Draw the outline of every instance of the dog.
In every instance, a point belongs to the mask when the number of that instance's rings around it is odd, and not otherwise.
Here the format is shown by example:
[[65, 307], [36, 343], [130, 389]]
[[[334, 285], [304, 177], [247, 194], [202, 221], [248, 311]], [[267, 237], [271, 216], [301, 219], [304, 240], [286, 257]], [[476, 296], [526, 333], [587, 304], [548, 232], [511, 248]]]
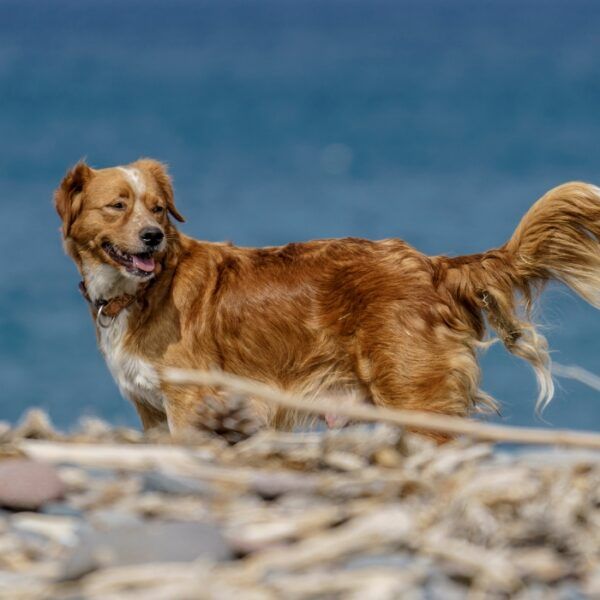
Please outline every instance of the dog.
[[[65, 252], [75, 261], [96, 328], [99, 346], [122, 394], [134, 403], [144, 429], [167, 425], [172, 434], [194, 427], [203, 397], [219, 395], [219, 390], [187, 387], [163, 381], [160, 373], [167, 367], [205, 370], [218, 369], [309, 397], [352, 395], [375, 405], [463, 416], [496, 404], [481, 388], [477, 351], [487, 344], [486, 329], [493, 329], [508, 351], [530, 362], [539, 382], [538, 408], [543, 408], [554, 394], [547, 343], [531, 321], [532, 304], [548, 280], [560, 280], [596, 307], [600, 307], [600, 189], [587, 183], [571, 182], [552, 189], [534, 204], [505, 245], [483, 253], [456, 257], [426, 256], [401, 240], [331, 239], [257, 249], [195, 240], [179, 232], [173, 223], [185, 221], [175, 206], [172, 182], [165, 166], [149, 158], [126, 165], [95, 170], [82, 161], [69, 170], [54, 195], [55, 206], [61, 219]], [[263, 425], [287, 429], [299, 424], [299, 415], [270, 407], [255, 399], [253, 405]]]

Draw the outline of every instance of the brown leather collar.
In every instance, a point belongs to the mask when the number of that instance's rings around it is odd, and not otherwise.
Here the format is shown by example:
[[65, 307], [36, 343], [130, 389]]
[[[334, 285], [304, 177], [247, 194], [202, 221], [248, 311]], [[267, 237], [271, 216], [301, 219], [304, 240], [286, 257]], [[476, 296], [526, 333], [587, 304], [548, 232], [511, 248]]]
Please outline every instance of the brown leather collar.
[[94, 306], [97, 312], [97, 320], [102, 325], [101, 317], [112, 319], [116, 317], [121, 311], [127, 308], [140, 298], [141, 294], [147, 289], [148, 285], [142, 285], [137, 295], [125, 294], [114, 297], [108, 300], [104, 299], [92, 300], [89, 295], [84, 280], [79, 282], [79, 289], [86, 301]]

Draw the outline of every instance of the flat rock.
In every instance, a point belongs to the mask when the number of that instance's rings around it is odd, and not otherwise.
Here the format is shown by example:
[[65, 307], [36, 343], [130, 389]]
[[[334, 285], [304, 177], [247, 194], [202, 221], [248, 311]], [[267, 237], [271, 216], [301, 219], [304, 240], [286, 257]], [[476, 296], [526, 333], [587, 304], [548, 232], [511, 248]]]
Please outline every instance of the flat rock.
[[41, 508], [40, 512], [44, 514], [55, 516], [60, 516], [80, 518], [84, 517], [83, 511], [65, 502], [51, 502], [46, 504]]
[[37, 510], [45, 504], [62, 498], [65, 492], [65, 486], [53, 467], [44, 463], [23, 459], [8, 459], [0, 462], [0, 506], [16, 510]]
[[108, 530], [124, 527], [129, 527], [138, 525], [142, 523], [141, 518], [136, 515], [126, 511], [106, 509], [100, 509], [89, 513], [87, 515], [89, 522], [99, 529]]
[[214, 488], [208, 483], [181, 476], [171, 475], [159, 472], [148, 472], [143, 475], [142, 480], [142, 487], [144, 492], [157, 492], [175, 495], [195, 495], [210, 496], [214, 494]]
[[468, 587], [459, 584], [441, 572], [434, 572], [430, 574], [429, 580], [423, 588], [423, 596], [428, 599], [435, 600], [439, 599], [450, 600], [464, 600], [465, 597], [468, 597]]
[[99, 567], [135, 565], [146, 563], [181, 562], [190, 562], [202, 557], [217, 561], [232, 558], [231, 550], [218, 528], [211, 523], [189, 522], [150, 522], [137, 525], [116, 528], [106, 531], [85, 532], [63, 565], [62, 578], [66, 580], [75, 579]]

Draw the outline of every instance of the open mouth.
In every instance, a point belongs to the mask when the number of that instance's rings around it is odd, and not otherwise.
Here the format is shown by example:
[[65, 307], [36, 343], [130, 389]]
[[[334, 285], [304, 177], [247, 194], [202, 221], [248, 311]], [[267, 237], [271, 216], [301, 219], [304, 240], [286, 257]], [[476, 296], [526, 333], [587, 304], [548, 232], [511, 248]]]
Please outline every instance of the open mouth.
[[148, 277], [153, 274], [155, 267], [155, 261], [151, 252], [140, 253], [136, 254], [130, 254], [123, 251], [116, 246], [108, 242], [102, 243], [102, 248], [110, 258], [121, 265], [130, 273], [139, 277]]

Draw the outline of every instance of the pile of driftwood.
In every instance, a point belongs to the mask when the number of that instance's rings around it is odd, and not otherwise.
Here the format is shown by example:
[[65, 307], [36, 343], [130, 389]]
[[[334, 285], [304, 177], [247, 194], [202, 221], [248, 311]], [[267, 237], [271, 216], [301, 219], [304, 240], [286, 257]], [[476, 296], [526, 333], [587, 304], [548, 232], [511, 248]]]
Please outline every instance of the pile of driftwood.
[[[33, 412], [17, 427], [0, 429], [0, 569], [0, 597], [12, 598], [362, 598], [565, 598], [600, 597], [600, 453], [582, 446], [595, 447], [594, 436], [570, 438], [563, 447], [515, 447], [498, 449], [474, 435], [441, 446], [390, 423], [352, 426], [341, 430], [298, 433], [260, 431], [235, 439], [206, 432], [176, 442], [157, 432], [144, 437], [139, 431], [112, 428], [98, 420], [87, 421], [67, 436], [54, 430], [44, 413]], [[236, 430], [231, 414], [225, 429]]]

